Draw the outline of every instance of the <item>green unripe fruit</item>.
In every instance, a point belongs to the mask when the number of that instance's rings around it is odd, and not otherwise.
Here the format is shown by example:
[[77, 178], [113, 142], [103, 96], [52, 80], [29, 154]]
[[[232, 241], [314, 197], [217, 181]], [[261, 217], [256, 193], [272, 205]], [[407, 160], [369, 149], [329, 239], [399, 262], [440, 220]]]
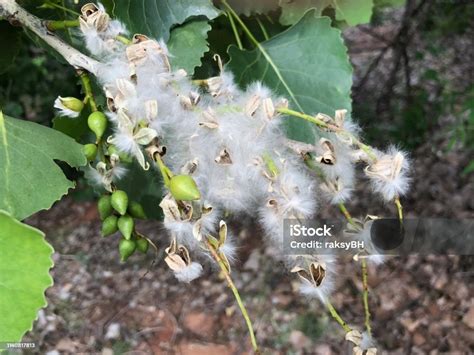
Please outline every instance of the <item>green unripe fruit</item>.
[[81, 112], [84, 106], [84, 102], [74, 97], [58, 97], [59, 101], [61, 105], [70, 110], [76, 112]]
[[87, 144], [83, 146], [83, 151], [88, 161], [92, 161], [96, 158], [97, 152], [97, 146], [94, 144]]
[[118, 228], [124, 237], [124, 238], [128, 240], [131, 239], [132, 234], [134, 227], [134, 221], [132, 217], [128, 215], [123, 215], [125, 216], [121, 216], [118, 220]]
[[133, 201], [131, 201], [128, 207], [128, 211], [131, 216], [135, 218], [141, 219], [145, 219], [147, 218], [144, 210], [141, 204], [137, 202]]
[[113, 213], [113, 209], [111, 203], [111, 196], [109, 195], [104, 195], [100, 197], [100, 198], [97, 205], [99, 214], [101, 220], [103, 220], [109, 216]]
[[111, 197], [111, 204], [114, 209], [121, 215], [125, 215], [128, 205], [128, 197], [125, 191], [119, 190], [118, 190], [114, 192], [113, 193]]
[[121, 261], [123, 262], [127, 260], [134, 252], [136, 249], [136, 243], [135, 241], [131, 239], [129, 240], [125, 239], [121, 239], [119, 245], [119, 252], [121, 257]]
[[194, 180], [191, 176], [187, 175], [174, 175], [170, 180], [169, 189], [173, 197], [177, 200], [182, 200], [186, 201], [197, 200], [200, 198], [200, 192]]
[[147, 253], [149, 246], [149, 242], [144, 238], [140, 238], [136, 240], [136, 246], [137, 250], [145, 254]]
[[117, 232], [118, 228], [118, 217], [114, 215], [111, 215], [104, 219], [104, 220], [102, 224], [102, 236], [105, 237]]
[[90, 129], [94, 132], [98, 140], [99, 139], [103, 136], [103, 135], [107, 127], [107, 119], [104, 113], [100, 112], [101, 111], [97, 111], [92, 113], [91, 113], [88, 118], [88, 125]]

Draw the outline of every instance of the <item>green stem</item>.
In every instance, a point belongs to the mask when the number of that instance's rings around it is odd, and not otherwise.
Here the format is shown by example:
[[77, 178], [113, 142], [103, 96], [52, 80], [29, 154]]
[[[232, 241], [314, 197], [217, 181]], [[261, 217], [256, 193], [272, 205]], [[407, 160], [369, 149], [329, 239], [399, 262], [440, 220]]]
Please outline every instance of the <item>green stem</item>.
[[67, 29], [73, 27], [78, 27], [79, 25], [79, 20], [49, 20], [51, 21], [46, 21], [46, 26], [49, 31], [53, 31]]
[[265, 56], [266, 52], [245, 24], [242, 20], [229, 4], [228, 4], [226, 0], [222, 0], [222, 4], [226, 7], [227, 11], [230, 15], [232, 15], [242, 28], [243, 30], [249, 38], [252, 43], [261, 50]]
[[363, 294], [363, 302], [365, 313], [365, 324], [368, 335], [371, 336], [371, 329], [370, 320], [371, 316], [370, 312], [368, 299], [369, 295], [368, 286], [368, 277], [367, 262], [365, 258], [361, 258], [362, 272]]
[[92, 111], [94, 112], [98, 111], [98, 109], [96, 101], [95, 101], [92, 89], [90, 77], [87, 72], [80, 70], [78, 72], [85, 94], [85, 99], [89, 104]]
[[399, 219], [402, 224], [403, 221], [403, 209], [402, 205], [400, 201], [400, 198], [397, 196], [394, 201], [395, 204], [397, 208], [398, 214]]
[[132, 43], [132, 41], [126, 37], [121, 35], [118, 35], [114, 38], [118, 41], [126, 45], [128, 45]]
[[227, 16], [229, 19], [230, 24], [234, 34], [238, 47], [241, 51], [243, 48], [242, 43], [235, 23], [232, 15], [228, 10], [227, 12]]
[[350, 332], [352, 330], [347, 324], [341, 317], [333, 306], [328, 300], [326, 303], [326, 305], [330, 313], [335, 320], [339, 323], [346, 333]]
[[358, 227], [354, 220], [353, 219], [351, 215], [347, 209], [344, 203], [343, 204], [342, 202], [338, 204], [338, 206], [340, 210], [346, 218], [351, 225], [355, 227]]
[[348, 138], [356, 145], [367, 154], [369, 158], [374, 161], [378, 160], [376, 155], [371, 147], [363, 143], [359, 140], [351, 133], [331, 124], [329, 124], [316, 117], [303, 113], [293, 110], [286, 108], [278, 108], [277, 112], [299, 118], [306, 120], [315, 124], [321, 128], [327, 129], [331, 131], [342, 135]]
[[227, 282], [229, 287], [232, 291], [237, 302], [241, 312], [245, 320], [251, 340], [254, 352], [257, 354], [260, 354], [254, 333], [253, 326], [245, 306], [242, 300], [238, 290], [235, 285], [227, 270], [227, 268], [221, 257], [218, 254], [215, 249], [209, 241], [206, 241], [206, 244], [213, 257], [217, 262]]
[[264, 36], [265, 40], [269, 40], [269, 38], [270, 38], [266, 29], [261, 21], [257, 16], [256, 19], [256, 20]]
[[80, 16], [80, 13], [77, 12], [64, 6], [62, 6], [58, 4], [51, 1], [45, 1], [44, 4], [47, 5], [60, 9], [69, 13], [75, 16]]
[[157, 153], [153, 156], [153, 160], [155, 161], [159, 168], [161, 174], [163, 178], [164, 183], [167, 188], [169, 188], [171, 178], [173, 177], [173, 174], [170, 169], [166, 166], [158, 153]]

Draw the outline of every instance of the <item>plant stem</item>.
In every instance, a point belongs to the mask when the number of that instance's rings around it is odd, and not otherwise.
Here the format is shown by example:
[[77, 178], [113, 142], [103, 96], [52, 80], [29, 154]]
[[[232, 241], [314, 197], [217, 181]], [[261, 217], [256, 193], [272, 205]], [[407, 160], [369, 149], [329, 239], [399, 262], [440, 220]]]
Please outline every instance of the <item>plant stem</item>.
[[132, 41], [126, 37], [121, 35], [118, 35], [114, 38], [118, 41], [126, 45], [128, 45], [132, 43]]
[[[251, 42], [257, 47], [261, 48], [262, 49], [260, 44], [239, 16], [227, 2], [226, 0], [222, 0], [222, 3], [227, 10], [228, 13], [235, 18], [235, 19], [239, 24], [248, 37]], [[265, 52], [264, 56], [267, 53]]]
[[403, 209], [402, 205], [400, 201], [400, 198], [397, 196], [394, 201], [395, 204], [397, 208], [398, 214], [399, 219], [402, 224], [403, 221]]
[[75, 16], [80, 16], [80, 13], [77, 12], [64, 6], [58, 4], [51, 1], [45, 1], [45, 3], [43, 4], [47, 5], [60, 9], [71, 14]]
[[78, 70], [78, 74], [81, 80], [82, 85], [85, 93], [85, 98], [86, 100], [89, 104], [92, 111], [94, 112], [98, 111], [98, 108], [93, 94], [92, 89], [90, 78], [87, 72], [80, 70]]
[[229, 19], [230, 24], [232, 29], [239, 49], [242, 50], [243, 48], [241, 40], [235, 23], [232, 15], [228, 10], [227, 12], [227, 16]]
[[261, 21], [257, 16], [256, 19], [256, 20], [262, 32], [265, 39], [265, 40], [269, 40], [269, 38], [270, 38], [266, 29]]
[[215, 249], [210, 242], [206, 240], [205, 242], [208, 249], [216, 261], [219, 265], [222, 272], [227, 282], [229, 287], [232, 291], [237, 302], [241, 312], [246, 322], [247, 326], [254, 352], [257, 354], [260, 354], [254, 333], [253, 326], [247, 311], [243, 303], [239, 293], [228, 272], [225, 264], [218, 254]]
[[340, 210], [346, 218], [351, 225], [355, 227], [358, 227], [354, 220], [353, 219], [351, 215], [347, 209], [344, 203], [343, 204], [342, 202], [338, 204], [338, 206]]
[[53, 31], [67, 29], [73, 27], [78, 27], [79, 25], [79, 20], [49, 20], [51, 21], [46, 21], [45, 24], [48, 29], [48, 30]]
[[363, 294], [363, 301], [365, 313], [365, 324], [368, 335], [371, 336], [371, 329], [370, 320], [371, 316], [369, 306], [368, 298], [369, 294], [368, 287], [368, 277], [367, 262], [365, 258], [361, 258], [362, 272]]
[[339, 323], [346, 333], [350, 332], [352, 330], [347, 324], [341, 317], [336, 310], [332, 304], [328, 301], [327, 300], [326, 305], [330, 313], [335, 320]]
[[348, 138], [356, 145], [367, 154], [368, 157], [376, 162], [377, 158], [371, 147], [363, 143], [358, 139], [351, 133], [340, 128], [336, 126], [323, 121], [317, 117], [286, 108], [278, 108], [277, 112], [291, 116], [303, 119], [315, 124], [321, 128], [327, 129], [335, 133], [343, 135]]
[[98, 63], [97, 61], [80, 52], [66, 43], [60, 38], [49, 31], [42, 20], [31, 14], [25, 10], [14, 0], [0, 0], [0, 17], [8, 18], [11, 23], [13, 21], [19, 24], [30, 30], [43, 40], [63, 57], [71, 65], [77, 69], [84, 69], [93, 74], [96, 74]]

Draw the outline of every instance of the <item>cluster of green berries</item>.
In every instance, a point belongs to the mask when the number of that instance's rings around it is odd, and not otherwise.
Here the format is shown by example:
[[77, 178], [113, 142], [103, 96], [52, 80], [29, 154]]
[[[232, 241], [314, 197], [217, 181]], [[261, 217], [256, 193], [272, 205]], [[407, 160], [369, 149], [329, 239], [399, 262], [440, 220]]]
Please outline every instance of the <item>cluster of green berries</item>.
[[122, 236], [119, 246], [121, 261], [125, 261], [137, 250], [143, 253], [147, 252], [149, 247], [149, 243], [147, 239], [135, 231], [135, 224], [134, 219], [145, 219], [146, 217], [143, 207], [138, 202], [130, 201], [125, 191], [117, 190], [110, 194], [105, 194], [101, 196], [98, 202], [98, 209], [100, 217], [102, 221], [102, 228], [101, 232], [103, 237], [107, 237], [119, 231]]

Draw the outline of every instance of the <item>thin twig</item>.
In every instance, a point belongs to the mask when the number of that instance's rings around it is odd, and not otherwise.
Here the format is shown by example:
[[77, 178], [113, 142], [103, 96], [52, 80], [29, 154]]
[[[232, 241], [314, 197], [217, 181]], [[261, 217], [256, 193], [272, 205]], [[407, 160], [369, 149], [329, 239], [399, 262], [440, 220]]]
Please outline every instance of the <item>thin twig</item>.
[[370, 322], [371, 316], [370, 312], [368, 299], [369, 295], [368, 286], [368, 275], [367, 262], [366, 258], [361, 258], [362, 272], [363, 295], [363, 301], [365, 313], [365, 324], [368, 335], [371, 336], [371, 326]]
[[91, 80], [87, 72], [86, 72], [82, 70], [77, 70], [78, 74], [81, 80], [85, 95], [85, 101], [89, 104], [92, 111], [94, 112], [98, 111], [98, 107], [94, 97], [91, 84]]
[[335, 320], [339, 323], [346, 333], [350, 332], [352, 330], [347, 324], [341, 317], [336, 310], [332, 304], [328, 301], [327, 300], [326, 305], [330, 313]]
[[403, 209], [402, 205], [400, 201], [400, 198], [397, 196], [394, 201], [395, 204], [397, 208], [398, 213], [398, 217], [401, 223], [403, 222]]
[[79, 26], [79, 20], [51, 20], [45, 22], [45, 25], [49, 31], [63, 30], [66, 29], [77, 27]]
[[269, 38], [270, 38], [266, 29], [261, 21], [257, 16], [256, 19], [256, 20], [260, 28], [265, 39], [265, 40], [269, 40]]
[[235, 39], [239, 49], [242, 50], [243, 48], [242, 44], [237, 28], [233, 17], [231, 13], [229, 12], [227, 12], [227, 16], [229, 20], [230, 24], [234, 34]]
[[252, 323], [249, 316], [245, 306], [243, 303], [239, 293], [230, 275], [224, 262], [210, 242], [206, 241], [206, 245], [211, 254], [218, 264], [227, 282], [229, 287], [232, 291], [237, 302], [241, 312], [246, 322], [252, 345], [255, 353], [258, 354], [260, 353], [258, 347], [255, 336]]
[[306, 120], [320, 127], [342, 135], [349, 139], [362, 150], [366, 153], [369, 158], [375, 161], [378, 159], [376, 155], [371, 147], [363, 143], [358, 139], [351, 133], [340, 128], [334, 125], [328, 123], [320, 119], [316, 116], [313, 116], [293, 110], [285, 108], [280, 108], [276, 110], [280, 113], [292, 116]]
[[66, 43], [60, 38], [48, 30], [44, 22], [35, 16], [25, 10], [13, 0], [0, 0], [0, 17], [4, 17], [11, 22], [20, 24], [34, 33], [60, 54], [68, 63], [77, 69], [84, 69], [95, 75], [99, 64], [97, 61], [85, 55]]
[[347, 209], [344, 203], [343, 204], [342, 202], [338, 204], [338, 206], [340, 210], [346, 218], [351, 225], [355, 227], [358, 227], [354, 220], [353, 219], [351, 215]]

